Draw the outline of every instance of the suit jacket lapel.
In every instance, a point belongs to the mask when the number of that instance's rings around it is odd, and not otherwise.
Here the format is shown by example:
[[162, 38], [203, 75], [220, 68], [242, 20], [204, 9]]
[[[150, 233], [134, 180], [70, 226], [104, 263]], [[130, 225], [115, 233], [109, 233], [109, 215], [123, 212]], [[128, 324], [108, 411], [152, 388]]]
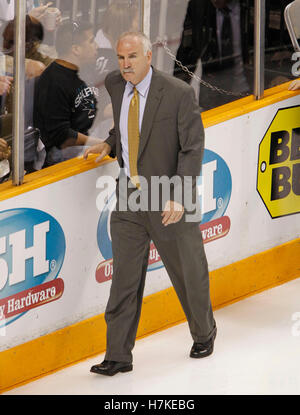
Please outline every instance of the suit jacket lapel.
[[[114, 97], [111, 99], [114, 104], [113, 108], [114, 112], [114, 119], [116, 120], [120, 120], [121, 107], [122, 105], [123, 97], [125, 89], [126, 83], [120, 73], [120, 81], [118, 82], [114, 91]], [[115, 128], [120, 140], [120, 136], [119, 121], [117, 126], [115, 124]]]
[[156, 114], [163, 95], [162, 93], [163, 89], [163, 84], [162, 86], [161, 79], [154, 68], [150, 87], [144, 112], [142, 124], [140, 142], [139, 148], [138, 159], [140, 157], [144, 149], [149, 138], [154, 120]]

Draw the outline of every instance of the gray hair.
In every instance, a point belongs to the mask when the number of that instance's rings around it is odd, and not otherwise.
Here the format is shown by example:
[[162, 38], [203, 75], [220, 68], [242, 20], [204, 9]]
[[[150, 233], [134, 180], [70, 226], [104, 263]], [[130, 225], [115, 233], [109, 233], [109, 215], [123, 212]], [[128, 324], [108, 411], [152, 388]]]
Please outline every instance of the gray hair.
[[152, 44], [150, 40], [144, 33], [140, 32], [128, 31], [129, 32], [124, 32], [119, 38], [116, 45], [117, 46], [119, 42], [123, 39], [127, 37], [136, 37], [140, 39], [143, 45], [144, 53], [145, 57], [147, 54], [147, 53], [152, 51]]

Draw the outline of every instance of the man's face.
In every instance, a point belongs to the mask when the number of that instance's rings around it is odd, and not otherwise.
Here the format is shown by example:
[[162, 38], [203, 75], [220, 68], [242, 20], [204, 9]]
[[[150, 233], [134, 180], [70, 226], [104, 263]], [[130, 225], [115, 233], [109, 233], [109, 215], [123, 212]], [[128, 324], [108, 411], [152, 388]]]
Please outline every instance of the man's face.
[[119, 64], [120, 70], [123, 77], [126, 81], [130, 81], [134, 85], [139, 84], [146, 76], [150, 68], [151, 64], [152, 56], [152, 52], [149, 50], [145, 56], [142, 40], [136, 36], [127, 36], [119, 41], [117, 47], [117, 53]]
[[86, 30], [88, 31], [84, 32], [84, 37], [82, 41], [77, 45], [77, 49], [79, 58], [83, 65], [86, 64], [95, 62], [97, 57], [97, 45], [94, 40], [93, 30]]
[[229, 0], [211, 0], [211, 1], [216, 8], [221, 8], [221, 9], [227, 6]]

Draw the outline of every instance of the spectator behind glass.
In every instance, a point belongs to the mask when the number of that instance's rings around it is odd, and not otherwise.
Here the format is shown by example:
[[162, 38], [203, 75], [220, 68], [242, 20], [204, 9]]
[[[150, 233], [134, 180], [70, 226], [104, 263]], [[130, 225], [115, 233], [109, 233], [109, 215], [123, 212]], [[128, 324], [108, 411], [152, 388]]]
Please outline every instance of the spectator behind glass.
[[[249, 93], [249, 83], [244, 64], [248, 59], [249, 38], [246, 28], [247, 4], [246, 0], [190, 0], [188, 6], [185, 18], [181, 41], [176, 57], [183, 65], [188, 67], [191, 72], [195, 72], [198, 64], [202, 65], [203, 80], [217, 87], [236, 93]], [[201, 85], [199, 97], [199, 102], [202, 109], [207, 110], [234, 100], [239, 97], [219, 93]], [[173, 75], [190, 83], [192, 79], [175, 63]]]
[[[41, 168], [44, 162], [45, 155], [45, 151], [41, 142], [38, 138], [38, 133], [32, 128], [33, 120], [33, 101], [35, 80], [44, 70], [51, 61], [48, 57], [42, 55], [38, 52], [38, 48], [43, 39], [44, 34], [43, 27], [37, 18], [42, 19], [47, 9], [51, 3], [44, 6], [33, 8], [33, 1], [26, 1], [27, 10], [31, 14], [26, 16], [26, 49], [25, 72], [26, 77], [25, 84], [25, 112], [24, 116], [25, 120], [24, 153], [25, 171], [26, 174]], [[0, 54], [0, 101], [1, 105], [0, 124], [0, 182], [9, 177], [10, 168], [9, 163], [11, 153], [10, 145], [12, 138], [12, 99], [11, 88], [13, 81], [12, 75], [14, 71], [14, 19], [14, 1], [0, 0], [0, 39], [3, 35], [3, 43]], [[57, 15], [57, 23], [59, 23], [60, 15]]]
[[[44, 37], [44, 31], [43, 26], [39, 20], [30, 15], [26, 15], [26, 24], [25, 28], [26, 38], [26, 57], [25, 66], [26, 78], [29, 79], [40, 76], [43, 71], [52, 61], [52, 59], [40, 53], [39, 49]], [[5, 72], [9, 74], [13, 73], [14, 36], [14, 27], [15, 21], [11, 20], [6, 25], [2, 33], [3, 39], [3, 44], [2, 51], [5, 57]]]
[[[40, 44], [43, 40], [44, 32], [42, 24], [32, 16], [26, 15], [26, 19], [25, 34], [26, 38], [25, 51], [25, 55], [27, 62], [31, 62], [35, 64], [34, 76], [26, 76], [25, 87], [25, 130], [33, 126], [33, 102], [35, 82], [35, 78], [41, 74], [44, 70], [52, 61], [49, 57], [42, 55], [38, 50]], [[13, 56], [14, 52], [14, 29], [15, 21], [11, 20], [7, 25], [3, 33], [3, 50], [6, 56]], [[5, 114], [12, 114], [12, 94], [8, 93], [5, 98]], [[3, 116], [2, 118], [6, 125], [9, 117]], [[9, 121], [12, 122], [12, 116]], [[6, 132], [12, 134], [9, 130]], [[12, 131], [12, 124], [10, 129]]]
[[[47, 66], [54, 60], [44, 55], [39, 52], [40, 43], [42, 43], [44, 36], [44, 31], [43, 26], [40, 21], [33, 17], [26, 14], [26, 24], [25, 29], [26, 43], [25, 56], [26, 58], [41, 62], [46, 66]], [[14, 19], [7, 24], [7, 25], [3, 33], [3, 44], [4, 52], [8, 54], [12, 54], [14, 46]]]
[[[36, 77], [40, 75], [46, 67], [51, 61], [49, 58], [45, 57], [38, 52], [38, 47], [43, 38], [43, 27], [40, 22], [36, 19], [27, 15], [26, 18], [26, 59], [25, 70], [26, 74], [25, 85], [25, 104], [24, 119], [25, 123], [24, 148], [24, 160], [26, 173], [30, 173], [41, 168], [45, 158], [45, 151], [39, 138], [38, 131], [34, 131], [33, 127], [33, 102], [35, 83]], [[10, 144], [12, 140], [13, 101], [13, 95], [10, 88], [1, 96], [1, 128], [0, 137], [5, 138]], [[14, 29], [15, 21], [11, 20], [6, 26], [3, 33], [3, 48], [5, 64], [5, 73], [12, 74], [14, 61], [13, 57], [14, 53]], [[6, 77], [13, 85], [13, 78]]]
[[[14, 17], [15, 4], [14, 0], [0, 0], [0, 32], [1, 34], [6, 26], [6, 22], [13, 20], [15, 16]], [[39, 20], [41, 20], [44, 18], [47, 8], [51, 6], [52, 2], [46, 3], [48, 4], [37, 6], [39, 7], [34, 7], [34, 0], [23, 0], [26, 1], [26, 12], [33, 17]], [[58, 18], [58, 22], [60, 21], [61, 17], [59, 14]]]
[[[43, 5], [44, 1], [39, 1], [40, 5], [35, 7], [38, 2], [37, 0], [23, 0], [26, 1], [26, 11], [28, 15], [38, 20], [44, 25], [47, 9], [52, 6], [55, 6], [54, 2], [49, 2]], [[56, 29], [60, 24], [62, 20], [61, 12], [59, 11], [56, 17], [56, 27], [52, 30], [45, 30], [45, 41], [40, 47], [44, 55], [51, 56], [53, 59], [56, 58], [56, 53], [55, 48], [53, 45], [55, 37], [54, 33]], [[0, 38], [2, 38], [2, 34], [6, 26], [6, 23], [14, 19], [14, 10], [15, 4], [14, 0], [0, 0]], [[31, 62], [27, 62], [26, 69], [28, 68], [27, 75], [31, 75], [32, 78], [37, 75], [35, 72], [36, 66]]]
[[98, 90], [93, 87], [89, 87], [78, 75], [80, 69], [96, 61], [97, 48], [94, 39], [92, 27], [89, 23], [76, 23], [66, 22], [59, 27], [57, 33], [57, 50], [59, 57], [47, 67], [41, 76], [35, 89], [34, 124], [41, 132], [41, 136], [47, 152], [45, 167], [61, 162], [80, 155], [85, 150], [84, 146], [101, 142], [98, 138], [87, 137], [96, 115]]
[[[0, 184], [8, 178], [10, 171], [10, 162], [9, 162], [11, 155], [11, 147], [4, 138], [0, 138]], [[13, 78], [8, 76], [0, 76], [0, 92], [1, 104], [3, 99], [2, 97], [9, 93], [11, 89]], [[2, 123], [0, 123], [1, 134], [2, 132]]]
[[118, 40], [121, 34], [130, 30], [139, 30], [139, 9], [137, 5], [133, 2], [129, 2], [128, 0], [117, 0], [110, 4], [107, 8], [103, 16], [101, 28], [97, 32], [95, 40], [99, 48], [111, 49], [115, 50], [117, 40]]
[[96, 32], [95, 41], [98, 47], [98, 55], [96, 63], [96, 71], [89, 70], [89, 74], [82, 74], [83, 79], [88, 79], [88, 76], [94, 73], [94, 79], [89, 79], [99, 90], [101, 101], [99, 105], [97, 116], [92, 128], [91, 134], [101, 137], [106, 138], [113, 123], [113, 117], [111, 103], [109, 95], [106, 90], [104, 84], [105, 76], [114, 70], [119, 68], [118, 61], [115, 50], [116, 43], [122, 33], [129, 31], [138, 31], [139, 27], [139, 8], [135, 2], [127, 0], [115, 0], [106, 9], [101, 20], [101, 28]]

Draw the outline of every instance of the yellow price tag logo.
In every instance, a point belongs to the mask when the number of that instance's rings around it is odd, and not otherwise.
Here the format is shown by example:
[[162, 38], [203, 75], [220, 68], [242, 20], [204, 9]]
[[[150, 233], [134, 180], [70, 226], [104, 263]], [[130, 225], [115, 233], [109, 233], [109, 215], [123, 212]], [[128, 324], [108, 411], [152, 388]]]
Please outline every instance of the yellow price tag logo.
[[259, 149], [258, 174], [257, 177], [257, 189], [264, 203], [272, 218], [276, 218], [300, 212], [300, 106], [298, 106], [279, 110], [274, 118], [260, 144]]

